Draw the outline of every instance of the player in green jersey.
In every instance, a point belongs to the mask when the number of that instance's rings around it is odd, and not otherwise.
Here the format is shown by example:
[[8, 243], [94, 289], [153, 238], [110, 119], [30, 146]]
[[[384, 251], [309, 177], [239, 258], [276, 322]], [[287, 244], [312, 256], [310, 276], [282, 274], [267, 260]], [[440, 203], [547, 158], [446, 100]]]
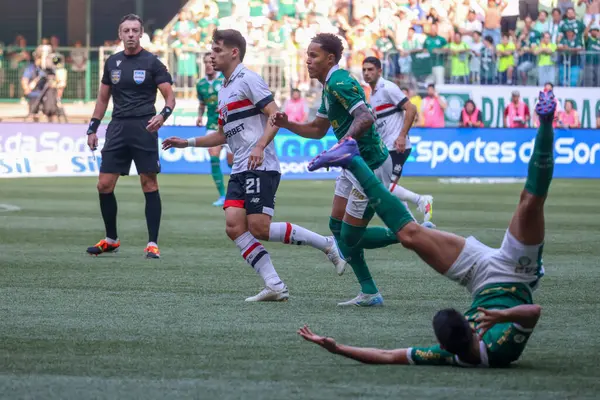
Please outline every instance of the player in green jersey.
[[[212, 61], [209, 52], [204, 57], [203, 61], [205, 66], [205, 77], [199, 80], [196, 87], [199, 104], [197, 126], [203, 126], [203, 117], [206, 109], [207, 112], [206, 135], [213, 133], [218, 129], [218, 92], [221, 88], [223, 83], [223, 76], [214, 70]], [[225, 189], [222, 171], [220, 165], [220, 157], [221, 151], [224, 146], [218, 146], [209, 149], [212, 176], [220, 196], [213, 204], [215, 206], [223, 206], [225, 199]], [[228, 151], [228, 164], [232, 165], [233, 158], [231, 153]]]
[[333, 339], [316, 335], [306, 326], [297, 331], [303, 338], [320, 345], [331, 352], [370, 364], [411, 364], [504, 367], [517, 360], [521, 355], [541, 313], [541, 308], [533, 303], [532, 293], [543, 275], [542, 254], [545, 230], [544, 219], [544, 205], [553, 174], [553, 144], [554, 134], [552, 126], [556, 101], [551, 91], [543, 91], [535, 108], [540, 122], [528, 168], [528, 175], [518, 205], [499, 249], [493, 249], [470, 237], [466, 239], [450, 233], [424, 228], [414, 222], [404, 205], [379, 182], [365, 161], [361, 158], [355, 141], [349, 138], [316, 158], [309, 166], [309, 171], [320, 167], [341, 166], [351, 171], [361, 184], [377, 213], [396, 235], [403, 246], [414, 251], [427, 263], [438, 272], [466, 287], [473, 296], [472, 306], [464, 315], [453, 309], [440, 310], [433, 318], [433, 328], [439, 344], [431, 347], [418, 347], [390, 350], [358, 348], [336, 344]]
[[[314, 37], [307, 50], [307, 67], [310, 77], [319, 80], [324, 86], [322, 94], [322, 103], [315, 120], [307, 124], [300, 124], [289, 121], [285, 113], [278, 113], [272, 117], [272, 123], [289, 130], [303, 137], [317, 139], [324, 137], [331, 126], [337, 139], [356, 138], [361, 155], [380, 181], [387, 186], [391, 184], [393, 172], [393, 163], [386, 147], [375, 128], [375, 117], [366, 100], [364, 91], [356, 79], [351, 76], [349, 72], [338, 67], [343, 51], [342, 41], [335, 35], [322, 33]], [[397, 242], [394, 232], [384, 227], [367, 227], [374, 213], [360, 184], [350, 172], [344, 170], [336, 180], [335, 193], [330, 221], [330, 227], [348, 264], [350, 264], [361, 286], [361, 291], [357, 297], [337, 305], [344, 306], [378, 306], [383, 304], [383, 300], [365, 262], [364, 249], [380, 248]]]

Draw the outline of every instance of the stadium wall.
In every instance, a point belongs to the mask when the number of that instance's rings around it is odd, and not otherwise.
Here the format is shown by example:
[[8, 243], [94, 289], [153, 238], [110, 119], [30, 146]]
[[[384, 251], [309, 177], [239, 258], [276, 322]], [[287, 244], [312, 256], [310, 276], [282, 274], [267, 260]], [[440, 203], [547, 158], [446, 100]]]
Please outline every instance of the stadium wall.
[[[412, 152], [405, 167], [405, 176], [465, 177], [525, 177], [536, 131], [532, 129], [466, 129], [450, 128], [436, 129], [414, 128], [411, 132]], [[36, 124], [2, 123], [0, 134], [0, 178], [21, 177], [92, 176], [98, 175], [101, 158], [100, 150], [93, 153], [87, 148], [86, 125], [66, 124]], [[569, 130], [557, 129], [555, 136], [555, 178], [600, 178], [600, 135], [598, 130], [573, 129]], [[337, 143], [331, 132], [321, 140], [311, 140], [298, 137], [282, 129], [275, 139], [275, 145], [281, 161], [282, 174], [285, 179], [334, 179], [338, 174], [338, 170], [307, 172], [307, 164], [315, 155]], [[171, 174], [210, 174], [209, 156], [206, 149], [196, 148], [161, 150], [162, 173]], [[205, 134], [204, 128], [167, 126], [160, 129], [160, 137], [180, 136], [186, 138]], [[106, 126], [102, 126], [99, 131], [101, 149], [103, 144]], [[223, 171], [229, 172], [223, 152], [222, 157]], [[136, 174], [133, 166], [131, 173]]]

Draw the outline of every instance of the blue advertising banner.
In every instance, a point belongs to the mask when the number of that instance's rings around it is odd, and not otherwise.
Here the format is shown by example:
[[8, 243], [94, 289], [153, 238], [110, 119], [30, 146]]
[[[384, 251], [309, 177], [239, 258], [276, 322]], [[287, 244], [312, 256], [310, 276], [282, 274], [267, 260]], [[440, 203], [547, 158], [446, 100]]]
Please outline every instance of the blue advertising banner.
[[[437, 129], [415, 128], [410, 131], [413, 149], [405, 167], [404, 176], [471, 177], [525, 177], [533, 146], [536, 129], [467, 129], [455, 128]], [[92, 154], [87, 147], [86, 125], [40, 124], [0, 124], [0, 177], [49, 176], [92, 176], [98, 174], [101, 157], [99, 150]], [[556, 129], [555, 134], [555, 178], [600, 178], [600, 131], [577, 129], [568, 130]], [[282, 129], [274, 140], [281, 163], [283, 179], [334, 179], [340, 172], [336, 170], [321, 170], [311, 173], [307, 171], [308, 162], [319, 153], [337, 142], [332, 132], [320, 140], [304, 139]], [[199, 148], [161, 150], [162, 173], [179, 174], [210, 174], [209, 151]], [[160, 139], [176, 136], [185, 138], [204, 135], [205, 128], [167, 126], [160, 129]], [[224, 151], [221, 156], [223, 169], [226, 174], [230, 171], [226, 164], [226, 155]], [[100, 150], [104, 141], [104, 126], [99, 132]], [[131, 174], [137, 173], [132, 166]]]

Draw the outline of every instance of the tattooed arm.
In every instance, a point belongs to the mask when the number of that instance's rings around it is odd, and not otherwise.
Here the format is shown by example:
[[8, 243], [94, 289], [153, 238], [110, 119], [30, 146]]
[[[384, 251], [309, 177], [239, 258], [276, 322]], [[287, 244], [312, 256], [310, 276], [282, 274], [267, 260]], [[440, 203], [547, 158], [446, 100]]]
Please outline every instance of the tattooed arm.
[[343, 138], [353, 138], [357, 140], [359, 139], [371, 128], [375, 121], [375, 117], [364, 103], [354, 109], [351, 113], [354, 119], [346, 134]]

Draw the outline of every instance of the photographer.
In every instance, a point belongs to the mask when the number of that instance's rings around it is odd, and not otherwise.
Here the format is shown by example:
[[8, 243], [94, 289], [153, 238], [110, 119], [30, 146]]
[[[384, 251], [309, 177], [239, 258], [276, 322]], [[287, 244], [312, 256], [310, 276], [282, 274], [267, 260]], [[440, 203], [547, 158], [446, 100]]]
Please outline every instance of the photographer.
[[[38, 115], [40, 111], [47, 117], [49, 122], [53, 122], [53, 117], [58, 114], [58, 86], [62, 85], [57, 79], [56, 65], [60, 63], [58, 57], [49, 56], [50, 60], [44, 60], [34, 52], [34, 62], [25, 69], [21, 82], [22, 87], [29, 106], [29, 113], [26, 119], [32, 118], [35, 123], [39, 121]], [[41, 68], [44, 63], [48, 68]]]

